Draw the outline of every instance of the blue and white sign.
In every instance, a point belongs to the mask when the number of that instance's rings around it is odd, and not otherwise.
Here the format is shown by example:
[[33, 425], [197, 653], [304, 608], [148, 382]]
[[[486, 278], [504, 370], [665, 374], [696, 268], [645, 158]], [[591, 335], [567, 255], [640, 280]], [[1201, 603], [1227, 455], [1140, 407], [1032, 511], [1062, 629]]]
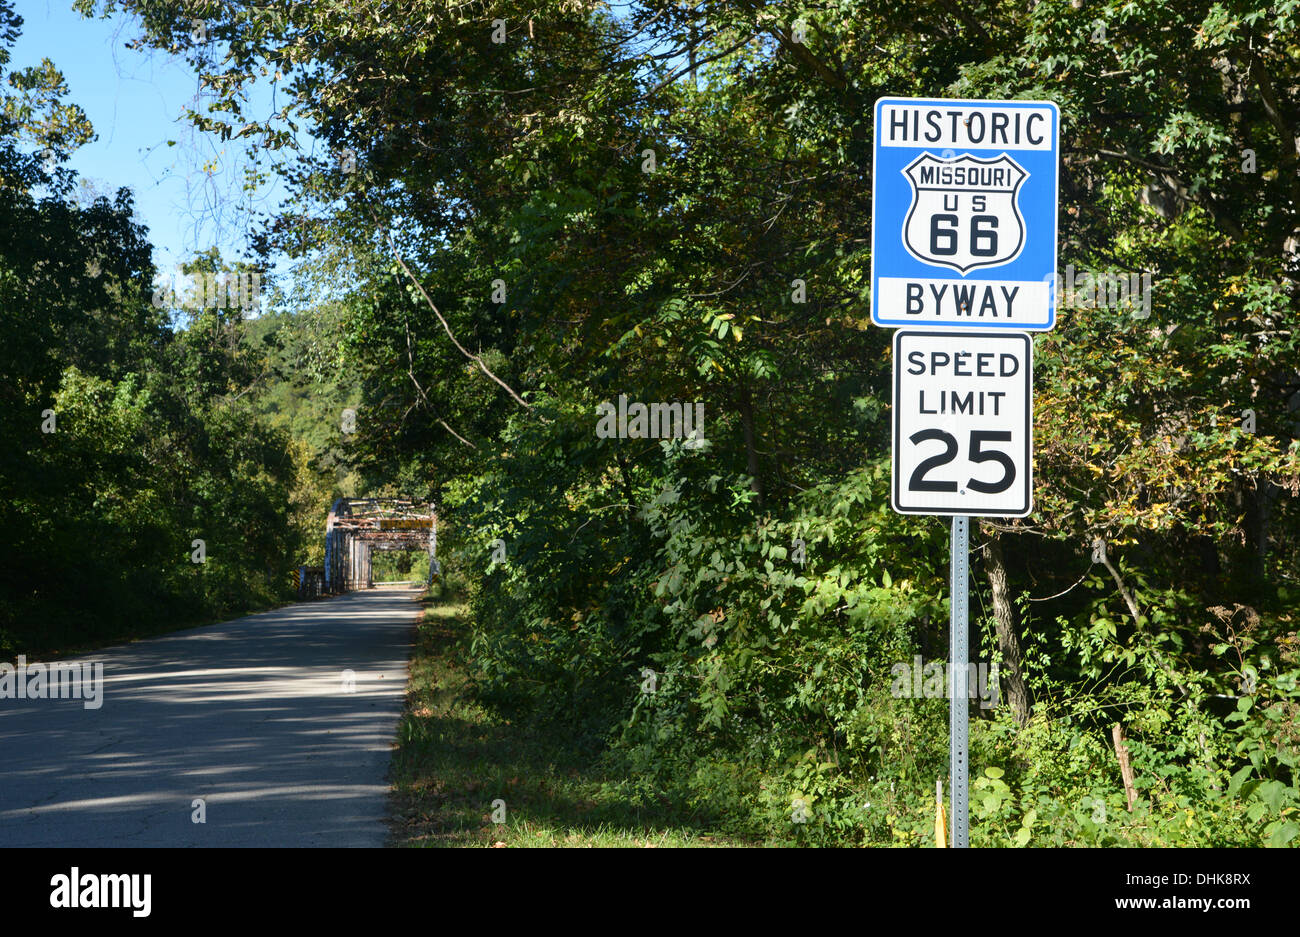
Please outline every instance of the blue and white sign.
[[1059, 110], [1052, 102], [886, 98], [876, 103], [873, 184], [872, 260], [872, 322], [884, 327], [959, 327], [1037, 331], [1052, 330], [1055, 322], [1059, 140]]

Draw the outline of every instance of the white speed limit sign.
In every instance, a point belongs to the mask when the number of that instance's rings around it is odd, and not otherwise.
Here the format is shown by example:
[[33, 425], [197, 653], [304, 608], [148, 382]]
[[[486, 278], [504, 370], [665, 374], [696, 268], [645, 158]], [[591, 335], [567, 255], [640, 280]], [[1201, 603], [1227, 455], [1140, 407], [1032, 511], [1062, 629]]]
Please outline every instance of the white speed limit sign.
[[1032, 341], [1024, 332], [920, 331], [898, 330], [894, 337], [893, 475], [890, 500], [896, 512], [908, 514], [1021, 517], [1030, 513], [1032, 484]]

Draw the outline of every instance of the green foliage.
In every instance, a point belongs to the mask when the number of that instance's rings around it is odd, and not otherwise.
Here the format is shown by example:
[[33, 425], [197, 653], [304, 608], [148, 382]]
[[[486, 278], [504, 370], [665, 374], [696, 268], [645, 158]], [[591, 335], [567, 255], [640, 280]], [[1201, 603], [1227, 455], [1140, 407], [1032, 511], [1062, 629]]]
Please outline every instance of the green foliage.
[[[880, 94], [1053, 99], [1062, 109], [1061, 267], [1151, 275], [1150, 311], [1077, 299], [1062, 307], [1057, 330], [1036, 339], [1035, 513], [976, 536], [982, 653], [1006, 660], [1007, 629], [1019, 646], [1030, 712], [981, 709], [972, 730], [974, 843], [986, 845], [1296, 845], [1294, 670], [1300, 569], [1297, 298], [1296, 5], [1251, 2], [931, 4], [905, 8], [879, 0], [791, 3], [494, 4], [510, 33], [499, 45], [479, 11], [422, 0], [357, 16], [343, 0], [214, 8], [209, 28], [224, 57], [188, 44], [190, 6], [180, 0], [112, 0], [141, 17], [145, 43], [184, 50], [215, 91], [197, 125], [266, 150], [293, 189], [294, 207], [267, 229], [264, 246], [348, 275], [310, 361], [336, 354], [355, 370], [364, 421], [346, 457], [326, 465], [327, 435], [311, 447], [321, 472], [353, 465], [367, 491], [391, 487], [440, 500], [451, 522], [444, 563], [465, 581], [472, 612], [470, 681], [484, 707], [513, 723], [565, 727], [581, 750], [605, 760], [614, 794], [636, 804], [671, 795], [734, 832], [790, 843], [931, 845], [935, 780], [946, 773], [946, 700], [894, 694], [892, 668], [946, 655], [946, 563], [942, 525], [888, 511], [889, 341], [868, 324], [871, 106]], [[619, 399], [703, 403], [706, 445], [596, 435], [597, 405]], [[256, 74], [278, 75], [292, 104], [274, 115], [246, 115], [245, 89]], [[1138, 796], [1130, 812], [1109, 733], [1118, 722], [1127, 734]], [[991, 535], [997, 534], [1016, 604], [993, 609]], [[334, 153], [353, 151], [356, 172], [294, 146], [303, 127]], [[115, 427], [133, 426], [129, 393]], [[280, 415], [311, 403], [276, 399]]]
[[[67, 88], [48, 60], [39, 68], [7, 76], [16, 95], [0, 99], [0, 309], [6, 336], [0, 355], [0, 490], [5, 491], [6, 520], [0, 531], [0, 657], [86, 646], [264, 606], [286, 597], [297, 545], [287, 518], [292, 470], [287, 438], [260, 422], [244, 393], [260, 369], [259, 351], [245, 343], [238, 313], [209, 311], [177, 330], [151, 301], [154, 270], [145, 231], [132, 221], [133, 205], [128, 191], [82, 203], [71, 197], [72, 175], [63, 167], [48, 172], [45, 158], [20, 153], [20, 141], [47, 145], [58, 160], [93, 134], [79, 109], [61, 101]], [[205, 540], [206, 563], [193, 563], [194, 539]], [[12, 21], [10, 5], [0, 4], [0, 21]]]

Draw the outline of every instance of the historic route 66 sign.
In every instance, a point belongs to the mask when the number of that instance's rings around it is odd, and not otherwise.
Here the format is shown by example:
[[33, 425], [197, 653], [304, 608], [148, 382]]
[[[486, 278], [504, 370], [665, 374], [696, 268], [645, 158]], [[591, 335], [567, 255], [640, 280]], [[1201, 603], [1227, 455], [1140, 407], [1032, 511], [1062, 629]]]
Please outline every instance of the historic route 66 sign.
[[1036, 331], [1052, 329], [1055, 317], [1056, 244], [1059, 113], [1051, 102], [882, 98], [876, 104], [872, 244], [872, 321], [880, 326], [935, 326]]
[[965, 155], [944, 161], [927, 152], [916, 158], [903, 172], [912, 188], [913, 198], [904, 229], [903, 242], [909, 253], [923, 263], [949, 267], [964, 275], [976, 267], [1000, 266], [1018, 257], [1024, 244], [1024, 222], [1015, 199], [1027, 172], [1005, 153], [991, 161]]

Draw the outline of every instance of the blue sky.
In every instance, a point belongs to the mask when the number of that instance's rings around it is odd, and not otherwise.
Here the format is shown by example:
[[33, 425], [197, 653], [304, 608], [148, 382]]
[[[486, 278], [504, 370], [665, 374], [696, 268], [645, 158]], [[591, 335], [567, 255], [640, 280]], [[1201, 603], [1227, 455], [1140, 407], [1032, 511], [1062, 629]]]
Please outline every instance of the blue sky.
[[[240, 210], [240, 151], [236, 145], [222, 152], [220, 143], [195, 132], [182, 117], [185, 106], [195, 100], [199, 81], [181, 58], [126, 49], [126, 42], [139, 34], [135, 22], [119, 14], [108, 20], [85, 19], [71, 9], [71, 0], [17, 0], [16, 9], [24, 20], [21, 34], [12, 51], [11, 69], [23, 68], [49, 57], [65, 77], [70, 90], [67, 99], [83, 108], [99, 137], [72, 154], [68, 165], [106, 195], [124, 186], [133, 190], [140, 219], [148, 226], [158, 269], [168, 269], [195, 251], [217, 245], [228, 260], [245, 258], [248, 213]], [[216, 173], [208, 173], [203, 166], [215, 160]], [[260, 197], [272, 200], [279, 192], [275, 190]]]
[[[158, 272], [167, 272], [197, 251], [217, 246], [227, 261], [254, 260], [246, 249], [251, 219], [241, 190], [243, 150], [240, 143], [226, 144], [195, 131], [183, 117], [186, 106], [195, 103], [199, 89], [198, 78], [181, 57], [128, 49], [125, 44], [140, 33], [134, 18], [118, 13], [110, 19], [85, 19], [71, 8], [72, 0], [15, 0], [15, 8], [25, 21], [12, 51], [10, 69], [28, 67], [48, 57], [64, 76], [70, 90], [66, 99], [84, 109], [98, 136], [73, 154], [67, 164], [98, 193], [110, 195], [123, 186], [133, 190], [138, 217], [148, 228]], [[255, 85], [249, 117], [269, 116], [275, 103], [268, 82]], [[259, 209], [271, 210], [285, 194], [283, 185], [275, 182], [256, 196]], [[287, 288], [291, 280], [285, 260], [278, 260], [268, 274]], [[309, 149], [314, 143], [307, 133], [299, 131], [299, 145]], [[621, 14], [631, 7], [615, 2], [614, 9]], [[679, 60], [666, 63], [670, 69], [683, 63]], [[215, 160], [216, 172], [206, 171]]]

